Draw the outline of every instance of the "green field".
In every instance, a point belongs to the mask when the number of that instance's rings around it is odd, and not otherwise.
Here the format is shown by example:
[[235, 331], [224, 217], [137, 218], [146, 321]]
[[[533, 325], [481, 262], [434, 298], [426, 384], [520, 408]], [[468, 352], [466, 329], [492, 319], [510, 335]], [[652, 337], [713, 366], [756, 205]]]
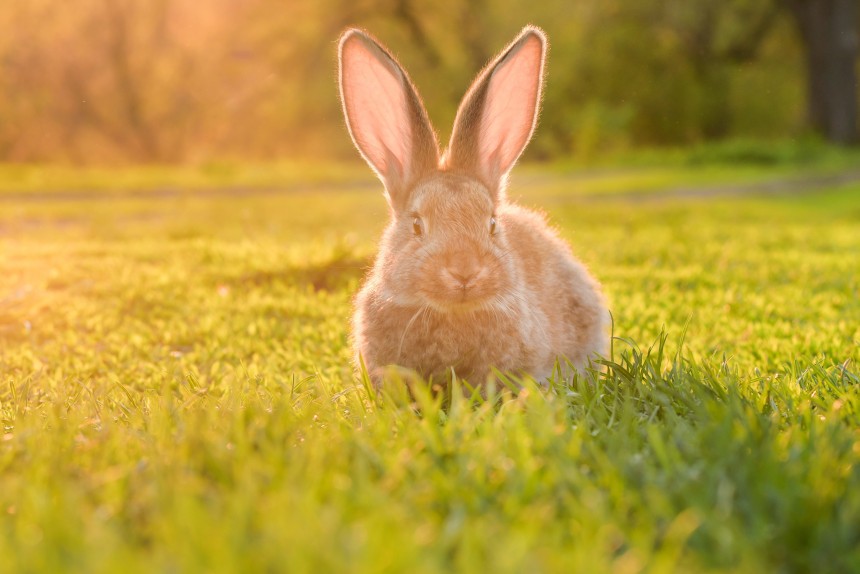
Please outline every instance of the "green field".
[[[442, 404], [418, 387], [410, 400], [395, 380], [377, 397], [353, 373], [348, 338], [350, 299], [373, 255], [387, 208], [373, 185], [350, 185], [350, 168], [325, 185], [302, 188], [300, 173], [285, 194], [244, 190], [283, 183], [283, 176], [169, 175], [167, 185], [180, 191], [155, 198], [109, 191], [157, 186], [160, 176], [48, 173], [3, 168], [0, 200], [0, 572], [693, 572], [858, 572], [860, 563], [860, 183], [820, 185], [808, 193], [734, 194], [729, 186], [710, 198], [684, 197], [688, 189], [801, 175], [815, 169], [652, 167], [577, 177], [564, 169], [524, 167], [515, 178], [511, 196], [545, 211], [604, 286], [614, 315], [614, 348], [604, 373], [542, 389], [526, 382], [525, 390]], [[104, 190], [107, 196], [63, 200], [63, 180], [72, 189]], [[181, 190], [225, 184], [232, 192], [193, 194]]]

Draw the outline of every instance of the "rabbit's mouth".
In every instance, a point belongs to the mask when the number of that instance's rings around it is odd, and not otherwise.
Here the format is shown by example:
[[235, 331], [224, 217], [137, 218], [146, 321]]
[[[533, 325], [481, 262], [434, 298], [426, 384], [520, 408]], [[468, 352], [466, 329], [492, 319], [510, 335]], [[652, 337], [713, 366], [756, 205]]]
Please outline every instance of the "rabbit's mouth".
[[491, 294], [472, 292], [468, 290], [460, 290], [456, 292], [450, 292], [442, 294], [433, 294], [433, 296], [427, 297], [427, 302], [429, 306], [438, 312], [460, 314], [489, 309], [492, 305], [494, 298]]
[[488, 311], [492, 306], [494, 301], [502, 295], [501, 291], [505, 286], [502, 274], [493, 272], [493, 268], [482, 261], [476, 261], [468, 256], [451, 261], [446, 265], [437, 267], [424, 274], [418, 296], [429, 306], [440, 313], [457, 314], [467, 313], [483, 309]]

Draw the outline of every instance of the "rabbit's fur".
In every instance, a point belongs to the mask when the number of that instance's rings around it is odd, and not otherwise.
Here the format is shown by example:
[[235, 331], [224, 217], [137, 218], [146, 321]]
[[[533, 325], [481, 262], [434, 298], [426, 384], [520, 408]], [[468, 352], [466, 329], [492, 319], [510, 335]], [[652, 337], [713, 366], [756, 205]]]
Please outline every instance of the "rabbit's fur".
[[389, 52], [365, 32], [352, 29], [342, 35], [339, 46], [341, 98], [350, 133], [359, 151], [384, 183], [392, 217], [384, 233], [375, 265], [355, 300], [353, 334], [357, 363], [362, 360], [377, 384], [388, 365], [406, 367], [429, 379], [453, 372], [475, 384], [485, 383], [494, 368], [540, 379], [550, 376], [558, 358], [579, 370], [607, 349], [607, 312], [599, 285], [540, 215], [509, 202], [505, 195], [506, 177], [531, 137], [536, 121], [542, 87], [546, 40], [539, 28], [527, 27], [476, 79], [460, 106], [448, 150], [441, 156], [436, 138], [421, 100], [406, 73]]

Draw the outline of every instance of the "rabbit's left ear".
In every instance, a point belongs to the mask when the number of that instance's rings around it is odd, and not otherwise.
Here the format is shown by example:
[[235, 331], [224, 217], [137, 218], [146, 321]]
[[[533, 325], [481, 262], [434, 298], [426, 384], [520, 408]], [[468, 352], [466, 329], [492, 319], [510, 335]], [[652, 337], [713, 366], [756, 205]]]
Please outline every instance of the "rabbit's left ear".
[[505, 50], [480, 73], [465, 96], [458, 110], [448, 150], [445, 155], [444, 165], [450, 169], [464, 170], [478, 175], [495, 196], [504, 185], [504, 179], [519, 157], [529, 141], [536, 125], [542, 88], [547, 40], [540, 28], [528, 26]]

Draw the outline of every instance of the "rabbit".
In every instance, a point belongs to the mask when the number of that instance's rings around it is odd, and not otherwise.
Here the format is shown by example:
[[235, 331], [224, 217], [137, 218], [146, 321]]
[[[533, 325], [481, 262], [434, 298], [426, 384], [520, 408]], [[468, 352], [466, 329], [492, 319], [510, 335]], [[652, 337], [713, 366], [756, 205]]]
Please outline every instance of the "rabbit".
[[547, 41], [541, 29], [529, 25], [477, 77], [460, 104], [448, 148], [442, 154], [422, 101], [409, 77], [391, 53], [365, 31], [348, 28], [339, 39], [339, 89], [348, 131], [358, 151], [382, 182], [391, 217], [381, 239], [378, 255], [354, 301], [352, 333], [357, 368], [365, 367], [375, 385], [380, 385], [389, 366], [403, 368], [433, 382], [453, 375], [479, 387], [491, 380], [495, 370], [546, 381], [560, 364], [565, 373], [582, 370], [608, 349], [608, 310], [599, 284], [541, 216], [506, 199], [507, 176], [529, 141], [536, 126], [542, 89]]

